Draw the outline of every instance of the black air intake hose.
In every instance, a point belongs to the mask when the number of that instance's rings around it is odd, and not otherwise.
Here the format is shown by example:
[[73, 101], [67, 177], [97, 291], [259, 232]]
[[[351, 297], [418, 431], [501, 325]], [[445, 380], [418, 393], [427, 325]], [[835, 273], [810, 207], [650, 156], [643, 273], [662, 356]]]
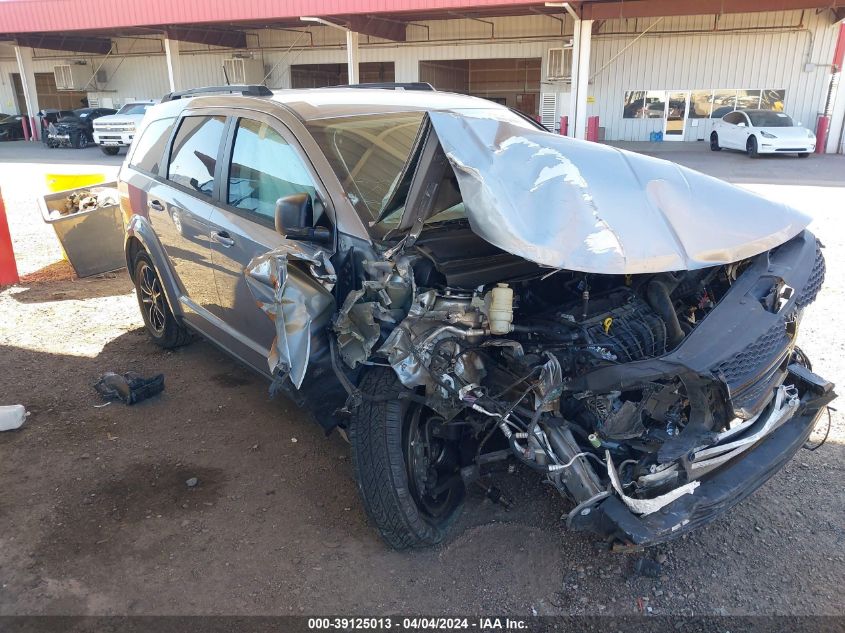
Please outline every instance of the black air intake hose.
[[650, 306], [661, 316], [665, 323], [667, 332], [667, 337], [671, 348], [675, 348], [685, 337], [671, 299], [671, 293], [677, 286], [677, 282], [672, 277], [667, 275], [667, 279], [654, 279], [647, 286], [647, 299]]

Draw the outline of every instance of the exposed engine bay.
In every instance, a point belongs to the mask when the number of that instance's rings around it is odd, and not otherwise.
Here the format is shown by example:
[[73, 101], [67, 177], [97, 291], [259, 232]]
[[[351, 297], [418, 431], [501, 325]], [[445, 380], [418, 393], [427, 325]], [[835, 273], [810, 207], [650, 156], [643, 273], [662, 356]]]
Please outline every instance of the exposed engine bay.
[[[622, 368], [670, 354], [707, 318], [756, 258], [698, 270], [638, 275], [603, 275], [542, 268], [499, 252], [462, 260], [461, 266], [436, 258], [433, 247], [425, 242], [375, 261], [360, 261], [366, 280], [361, 288], [349, 293], [334, 323], [339, 356], [348, 371], [371, 365], [389, 365], [412, 396], [436, 414], [437, 426], [432, 435], [452, 442], [451, 470], [423, 469], [416, 484], [434, 493], [445, 487], [444, 477], [461, 477], [465, 483], [480, 477], [497, 462], [512, 458], [539, 473], [575, 504], [570, 520], [590, 513], [590, 507], [614, 493], [636, 514], [648, 515], [697, 488], [700, 477], [752, 446], [754, 442], [794, 413], [800, 401], [795, 385], [769, 384], [769, 393], [750, 410], [736, 414], [724, 382], [683, 371], [654, 378], [619, 375], [616, 388], [600, 391], [588, 388], [591, 373]], [[789, 345], [787, 364], [803, 364], [805, 359]], [[489, 280], [490, 267], [508, 276], [501, 281]], [[787, 317], [794, 324], [800, 319], [800, 308]], [[451, 252], [473, 252], [473, 244]], [[486, 277], [485, 281], [474, 287], [469, 280]], [[762, 293], [761, 301], [779, 301]], [[427, 448], [436, 460], [438, 448]]]

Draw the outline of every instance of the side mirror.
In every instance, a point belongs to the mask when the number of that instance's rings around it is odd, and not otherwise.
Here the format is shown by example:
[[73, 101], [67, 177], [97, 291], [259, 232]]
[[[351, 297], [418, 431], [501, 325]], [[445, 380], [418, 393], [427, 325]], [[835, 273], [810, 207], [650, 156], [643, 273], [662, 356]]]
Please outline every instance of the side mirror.
[[331, 240], [331, 231], [324, 227], [313, 227], [313, 205], [311, 196], [307, 193], [291, 194], [277, 200], [274, 213], [275, 230], [281, 235], [289, 239], [315, 241], [328, 244]]
[[746, 127], [746, 123], [744, 122], [740, 122], [736, 124], [738, 125], [736, 126], [741, 127]]

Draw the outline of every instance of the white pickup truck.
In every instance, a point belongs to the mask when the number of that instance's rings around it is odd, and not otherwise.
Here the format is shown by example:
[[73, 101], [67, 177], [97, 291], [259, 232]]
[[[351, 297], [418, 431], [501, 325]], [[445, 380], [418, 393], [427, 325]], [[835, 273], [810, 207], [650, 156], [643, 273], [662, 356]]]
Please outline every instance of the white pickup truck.
[[127, 103], [115, 114], [101, 117], [94, 122], [93, 131], [94, 141], [106, 155], [116, 155], [122, 147], [129, 147], [133, 140], [136, 130], [148, 109], [158, 102], [151, 100], [149, 101], [139, 101]]

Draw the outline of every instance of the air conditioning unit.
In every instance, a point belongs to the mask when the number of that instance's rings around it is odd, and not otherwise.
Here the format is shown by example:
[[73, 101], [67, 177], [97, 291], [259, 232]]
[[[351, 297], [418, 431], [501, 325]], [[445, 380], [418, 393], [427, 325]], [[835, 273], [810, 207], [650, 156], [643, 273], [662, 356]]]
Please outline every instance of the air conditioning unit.
[[262, 84], [264, 75], [263, 72], [263, 65], [261, 61], [255, 59], [234, 57], [224, 59], [223, 62], [224, 75], [229, 84], [237, 85], [238, 84]]
[[563, 79], [567, 80], [571, 78], [572, 54], [572, 47], [565, 47], [563, 48], [553, 48], [548, 50], [547, 63], [547, 77], [551, 80], [559, 80]]
[[65, 64], [67, 65], [56, 65], [53, 70], [57, 90], [82, 90], [87, 86], [92, 76], [90, 67], [86, 65], [72, 64], [74, 65]]

